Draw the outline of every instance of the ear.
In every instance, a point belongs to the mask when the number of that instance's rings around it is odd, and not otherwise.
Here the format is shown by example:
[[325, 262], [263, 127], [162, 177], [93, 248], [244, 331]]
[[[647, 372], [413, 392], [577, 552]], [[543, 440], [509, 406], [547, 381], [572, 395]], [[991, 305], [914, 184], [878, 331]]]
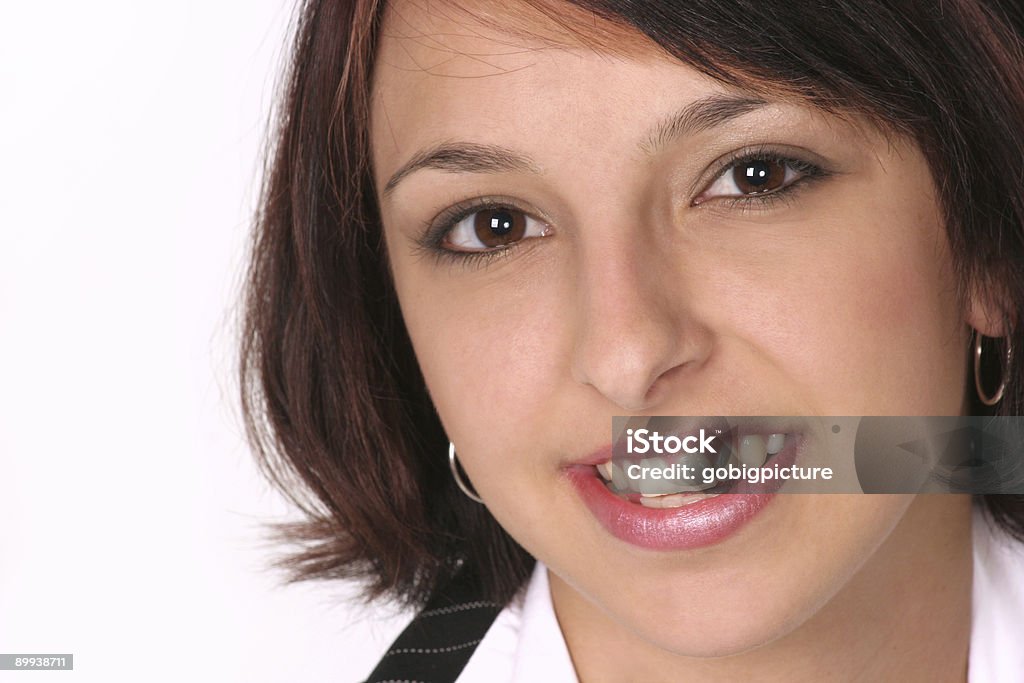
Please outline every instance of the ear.
[[965, 322], [984, 336], [997, 338], [1002, 337], [1009, 333], [1009, 313], [1008, 298], [1000, 290], [993, 288], [981, 288], [973, 284], [970, 289], [965, 316]]

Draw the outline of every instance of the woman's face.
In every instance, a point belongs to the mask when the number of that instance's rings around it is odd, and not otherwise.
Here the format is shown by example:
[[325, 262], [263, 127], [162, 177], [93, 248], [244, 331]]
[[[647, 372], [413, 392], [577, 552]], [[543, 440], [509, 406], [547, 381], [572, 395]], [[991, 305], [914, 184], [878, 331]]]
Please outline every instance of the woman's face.
[[566, 34], [558, 44], [499, 30], [503, 20], [493, 7], [479, 11], [491, 24], [432, 2], [430, 11], [401, 1], [388, 10], [376, 64], [371, 127], [374, 172], [390, 261], [403, 315], [434, 403], [470, 481], [501, 525], [569, 587], [638, 636], [677, 653], [707, 655], [739, 652], [792, 631], [835, 597], [905, 518], [915, 500], [908, 496], [778, 496], [733, 532], [699, 548], [648, 548], [613, 535], [584, 502], [570, 474], [610, 442], [612, 415], [948, 415], [962, 412], [967, 331], [928, 165], [913, 143], [888, 138], [859, 119], [830, 116], [800, 103], [733, 90], [629, 38], [626, 56], [581, 46]]

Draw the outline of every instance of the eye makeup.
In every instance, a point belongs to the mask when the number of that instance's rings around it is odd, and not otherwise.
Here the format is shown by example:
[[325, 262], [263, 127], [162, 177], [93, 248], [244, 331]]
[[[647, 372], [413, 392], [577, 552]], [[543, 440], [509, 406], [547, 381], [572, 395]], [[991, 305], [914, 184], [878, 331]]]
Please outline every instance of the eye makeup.
[[[732, 200], [728, 206], [738, 206], [742, 204], [748, 209], [770, 208], [773, 203], [799, 188], [836, 174], [819, 156], [789, 148], [770, 145], [760, 145], [755, 147], [741, 148], [726, 155], [709, 166], [709, 171], [699, 178], [690, 194], [698, 193], [690, 202], [690, 206], [699, 206], [710, 201]], [[710, 192], [730, 176], [734, 177], [735, 194], [723, 194], [720, 187], [718, 195]], [[773, 167], [784, 170], [779, 186], [772, 187], [770, 177], [763, 177], [764, 171]], [[743, 175], [736, 171], [747, 171]], [[745, 192], [741, 184], [748, 188]], [[762, 180], [769, 182], [761, 185]], [[703, 188], [697, 193], [697, 187]]]
[[[728, 211], [756, 212], [769, 211], [795, 199], [802, 190], [836, 174], [818, 155], [809, 152], [803, 153], [792, 148], [770, 145], [759, 145], [737, 149], [713, 162], [694, 184], [687, 196], [693, 196], [688, 205], [695, 209], [715, 204]], [[551, 235], [554, 231], [547, 221], [523, 206], [519, 200], [507, 195], [487, 195], [461, 201], [447, 208], [425, 224], [415, 242], [417, 251], [432, 257], [438, 262], [446, 260], [468, 266], [478, 266], [497, 258], [506, 258], [525, 244]], [[451, 234], [462, 221], [484, 211], [492, 211], [524, 215], [524, 220], [537, 221], [545, 226], [542, 233], [488, 248], [474, 249], [460, 248], [451, 242]]]

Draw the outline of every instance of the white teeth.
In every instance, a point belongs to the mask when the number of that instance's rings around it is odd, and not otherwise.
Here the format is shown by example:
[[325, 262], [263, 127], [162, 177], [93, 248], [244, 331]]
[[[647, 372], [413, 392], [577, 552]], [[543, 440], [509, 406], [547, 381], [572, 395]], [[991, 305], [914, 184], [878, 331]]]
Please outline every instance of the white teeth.
[[[664, 494], [675, 493], [679, 490], [671, 480], [657, 479], [646, 477], [635, 478], [629, 477], [629, 487], [631, 491], [642, 494], [659, 495]], [[668, 467], [668, 462], [663, 458], [649, 458], [639, 461], [640, 468], [649, 468], [663, 470]]]
[[629, 480], [624, 469], [629, 463], [622, 462], [618, 463], [610, 462], [609, 466], [612, 476], [612, 483], [616, 490], [623, 492], [630, 490], [629, 484]]
[[749, 435], [741, 438], [737, 454], [740, 461], [750, 467], [760, 467], [764, 464], [767, 455], [765, 439], [762, 435]]
[[676, 508], [692, 504], [720, 494], [707, 494], [697, 493], [695, 494], [676, 494], [651, 497], [641, 497], [640, 501], [642, 505], [646, 507], [663, 509], [668, 508]]
[[[706, 456], [697, 453], [678, 456], [647, 458], [639, 461], [640, 473], [647, 472], [646, 476], [629, 477], [629, 490], [635, 493], [650, 495], [664, 495], [703, 490], [715, 485], [702, 482], [701, 474], [710, 464]], [[672, 478], [655, 478], [654, 471], [675, 473]], [[684, 478], [682, 474], [684, 465], [690, 468], [688, 477]], [[637, 469], [632, 474], [637, 475]]]
[[[700, 453], [681, 453], [663, 457], [657, 457], [634, 460], [607, 461], [596, 465], [596, 469], [603, 480], [609, 484], [612, 491], [621, 495], [628, 493], [641, 494], [641, 504], [651, 508], [674, 507], [689, 504], [709, 495], [693, 495], [716, 486], [719, 482], [704, 483], [703, 472], [713, 466], [708, 457]], [[768, 458], [779, 453], [785, 448], [787, 435], [783, 433], [774, 433], [767, 436], [756, 434], [741, 437], [733, 452], [737, 461], [749, 468], [761, 468]], [[682, 476], [683, 466], [686, 468], [687, 477]], [[640, 470], [630, 469], [634, 465], [639, 466]], [[656, 470], [663, 475], [652, 474]]]
[[682, 465], [690, 467], [692, 472], [696, 473], [698, 480], [705, 468], [711, 467], [711, 463], [707, 456], [701, 453], [693, 453], [691, 454], [682, 454], [675, 459]]

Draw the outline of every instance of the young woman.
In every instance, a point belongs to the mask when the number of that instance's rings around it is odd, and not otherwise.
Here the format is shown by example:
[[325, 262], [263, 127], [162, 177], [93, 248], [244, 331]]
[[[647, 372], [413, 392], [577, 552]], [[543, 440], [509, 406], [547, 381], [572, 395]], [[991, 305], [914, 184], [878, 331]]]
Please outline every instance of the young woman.
[[[361, 577], [373, 596], [396, 596], [426, 608], [388, 653], [369, 680], [594, 681], [1024, 680], [1022, 656], [1007, 645], [1024, 633], [1024, 555], [1012, 536], [1024, 533], [1024, 501], [1015, 496], [678, 494], [642, 504], [605, 487], [612, 415], [1020, 415], [1024, 406], [1024, 325], [1024, 17], [1010, 0], [827, 3], [534, 1], [513, 2], [308, 1], [302, 13], [254, 245], [243, 347], [244, 399], [254, 443], [270, 473], [309, 512], [309, 523], [286, 531], [307, 545], [290, 565], [304, 578]], [[781, 449], [805, 436], [779, 425], [763, 436]]]

